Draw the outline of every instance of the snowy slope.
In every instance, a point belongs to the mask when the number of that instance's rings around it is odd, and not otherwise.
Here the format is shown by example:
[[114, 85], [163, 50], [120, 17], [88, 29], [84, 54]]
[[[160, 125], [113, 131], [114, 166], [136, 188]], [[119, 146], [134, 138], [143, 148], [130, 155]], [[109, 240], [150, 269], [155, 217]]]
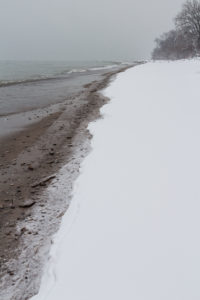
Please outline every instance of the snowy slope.
[[104, 91], [105, 95], [111, 98], [111, 102], [102, 109], [104, 119], [91, 124], [89, 128], [94, 135], [92, 142], [93, 150], [84, 162], [81, 174], [76, 183], [73, 200], [70, 208], [64, 217], [63, 223], [52, 247], [50, 264], [44, 275], [39, 295], [32, 299], [37, 300], [179, 300], [200, 300], [200, 242], [199, 238], [200, 222], [200, 61], [192, 61], [148, 63], [128, 70], [117, 76], [116, 80]]

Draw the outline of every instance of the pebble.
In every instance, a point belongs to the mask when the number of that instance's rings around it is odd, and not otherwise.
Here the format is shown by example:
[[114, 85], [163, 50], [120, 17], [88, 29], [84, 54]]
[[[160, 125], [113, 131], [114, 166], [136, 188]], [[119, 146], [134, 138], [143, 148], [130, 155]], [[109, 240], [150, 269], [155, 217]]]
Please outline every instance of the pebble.
[[28, 170], [29, 170], [33, 171], [34, 169], [32, 165], [30, 165], [28, 166]]

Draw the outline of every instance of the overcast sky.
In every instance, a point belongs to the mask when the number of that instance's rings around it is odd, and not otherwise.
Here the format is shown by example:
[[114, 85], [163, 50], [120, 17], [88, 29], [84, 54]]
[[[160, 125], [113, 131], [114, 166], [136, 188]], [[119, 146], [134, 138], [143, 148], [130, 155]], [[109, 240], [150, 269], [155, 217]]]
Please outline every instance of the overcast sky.
[[0, 59], [36, 60], [130, 60], [148, 58], [152, 50], [154, 43], [154, 39], [163, 32], [171, 29], [173, 25], [172, 21], [177, 12], [179, 11], [184, 0], [78, 0], [0, 0], [0, 34], [1, 38], [0, 55]]

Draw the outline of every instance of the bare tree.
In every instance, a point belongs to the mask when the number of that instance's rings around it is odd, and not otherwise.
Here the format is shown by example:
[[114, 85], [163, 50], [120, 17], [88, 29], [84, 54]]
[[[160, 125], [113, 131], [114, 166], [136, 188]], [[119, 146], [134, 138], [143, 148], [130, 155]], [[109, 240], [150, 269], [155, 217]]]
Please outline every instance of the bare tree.
[[183, 5], [182, 10], [177, 16], [175, 19], [175, 24], [178, 31], [181, 31], [184, 36], [193, 37], [194, 47], [195, 45], [196, 51], [199, 55], [200, 53], [200, 2], [196, 0], [191, 0], [193, 1], [188, 1]]
[[192, 45], [192, 37], [188, 35], [187, 36], [183, 35], [180, 31], [172, 30], [163, 34], [160, 38], [155, 39], [156, 46], [154, 50], [153, 49], [152, 58], [155, 59], [170, 59], [168, 60], [181, 59], [186, 58], [194, 56], [195, 53], [194, 48]]
[[155, 40], [156, 46], [152, 54], [152, 59], [179, 59], [193, 57], [200, 54], [200, 0], [187, 0], [183, 5], [181, 10], [178, 14], [175, 19], [175, 29], [163, 34], [162, 36]]

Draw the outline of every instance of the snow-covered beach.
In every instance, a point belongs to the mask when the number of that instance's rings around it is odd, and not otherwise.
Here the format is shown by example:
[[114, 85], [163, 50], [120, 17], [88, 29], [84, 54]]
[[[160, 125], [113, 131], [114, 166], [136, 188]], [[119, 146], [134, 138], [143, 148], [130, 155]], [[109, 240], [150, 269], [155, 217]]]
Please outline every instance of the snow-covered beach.
[[200, 60], [171, 62], [152, 62], [132, 68], [119, 75], [103, 93], [112, 100], [100, 110], [104, 118], [89, 125], [89, 129], [93, 135], [91, 152], [82, 164], [81, 173], [75, 185], [73, 199], [51, 248], [50, 259], [43, 276], [40, 292], [32, 300], [103, 300], [135, 299], [140, 300], [199, 300], [200, 256], [199, 228], [200, 194], [199, 184], [200, 174], [200, 142], [199, 138], [200, 128]]

